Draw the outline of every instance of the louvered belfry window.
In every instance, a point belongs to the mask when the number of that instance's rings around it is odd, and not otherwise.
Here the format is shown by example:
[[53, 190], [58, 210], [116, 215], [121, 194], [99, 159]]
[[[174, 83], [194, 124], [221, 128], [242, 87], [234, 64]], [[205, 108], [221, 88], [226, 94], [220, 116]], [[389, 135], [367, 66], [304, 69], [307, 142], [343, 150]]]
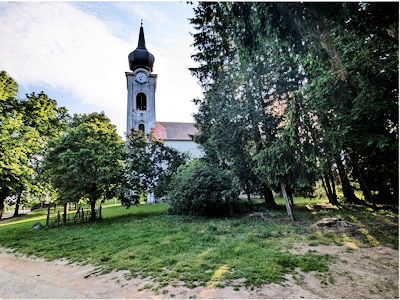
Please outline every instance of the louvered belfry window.
[[146, 95], [143, 93], [138, 93], [136, 99], [136, 109], [139, 110], [146, 110], [147, 108], [147, 104]]

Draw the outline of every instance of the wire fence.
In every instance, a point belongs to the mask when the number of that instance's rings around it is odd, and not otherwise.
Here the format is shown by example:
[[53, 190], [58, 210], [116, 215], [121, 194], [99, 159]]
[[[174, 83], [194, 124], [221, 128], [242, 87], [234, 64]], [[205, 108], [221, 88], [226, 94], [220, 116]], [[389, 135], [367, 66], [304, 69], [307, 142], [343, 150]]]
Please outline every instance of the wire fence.
[[[71, 224], [81, 224], [90, 222], [92, 219], [92, 212], [90, 207], [79, 207], [75, 210], [69, 212], [68, 209], [64, 210], [61, 212], [55, 206], [53, 210], [49, 205], [47, 213], [46, 224], [47, 227], [58, 227]], [[95, 216], [95, 220], [103, 218], [101, 212], [102, 208], [101, 205], [94, 210]]]

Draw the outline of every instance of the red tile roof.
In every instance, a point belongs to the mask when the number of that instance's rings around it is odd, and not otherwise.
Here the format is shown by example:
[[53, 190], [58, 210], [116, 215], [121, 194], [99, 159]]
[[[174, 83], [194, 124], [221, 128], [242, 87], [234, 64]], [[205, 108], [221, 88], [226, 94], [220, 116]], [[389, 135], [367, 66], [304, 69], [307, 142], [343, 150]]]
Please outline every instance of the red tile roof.
[[165, 140], [191, 140], [191, 137], [188, 135], [193, 135], [197, 133], [197, 129], [195, 128], [194, 123], [169, 122], [156, 122], [156, 128], [152, 128], [152, 133], [155, 138]]

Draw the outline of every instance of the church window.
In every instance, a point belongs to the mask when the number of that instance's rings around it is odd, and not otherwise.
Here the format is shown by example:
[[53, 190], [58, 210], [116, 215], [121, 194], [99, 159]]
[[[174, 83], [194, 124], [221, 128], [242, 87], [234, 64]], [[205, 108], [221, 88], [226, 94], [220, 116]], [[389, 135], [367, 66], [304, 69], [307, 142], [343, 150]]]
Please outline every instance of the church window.
[[143, 93], [138, 93], [136, 97], [136, 109], [139, 110], [145, 110], [147, 109], [146, 105], [147, 103], [146, 99], [146, 95]]
[[145, 132], [145, 128], [144, 124], [139, 124], [138, 129], [142, 131], [143, 132]]

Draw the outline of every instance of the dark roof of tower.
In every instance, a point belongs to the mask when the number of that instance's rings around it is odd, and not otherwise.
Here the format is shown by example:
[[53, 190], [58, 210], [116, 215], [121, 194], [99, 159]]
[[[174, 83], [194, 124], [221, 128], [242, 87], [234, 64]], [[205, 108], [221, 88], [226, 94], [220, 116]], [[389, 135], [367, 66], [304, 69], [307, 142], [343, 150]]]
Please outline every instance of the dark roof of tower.
[[155, 59], [153, 55], [146, 49], [144, 33], [143, 26], [140, 27], [140, 28], [138, 44], [137, 48], [132, 52], [128, 55], [129, 65], [130, 69], [133, 71], [139, 68], [143, 68], [146, 69], [151, 72], [153, 71], [153, 66]]
[[156, 128], [152, 128], [153, 137], [163, 140], [175, 140], [190, 141], [192, 140], [190, 136], [196, 134], [197, 130], [193, 123], [169, 122], [156, 122]]
[[147, 50], [146, 47], [145, 42], [144, 31], [142, 25], [140, 28], [138, 44], [137, 48], [139, 49], [143, 49]]

